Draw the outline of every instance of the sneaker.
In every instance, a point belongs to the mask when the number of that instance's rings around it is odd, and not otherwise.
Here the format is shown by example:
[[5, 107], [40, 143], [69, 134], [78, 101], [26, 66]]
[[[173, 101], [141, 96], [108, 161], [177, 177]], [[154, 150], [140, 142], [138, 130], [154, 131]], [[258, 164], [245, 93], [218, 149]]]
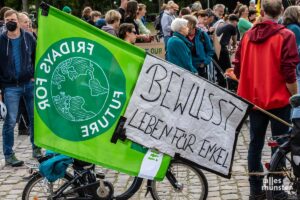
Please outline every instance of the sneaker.
[[32, 153], [32, 157], [34, 158], [38, 158], [42, 157], [42, 155], [41, 148], [34, 148]]
[[12, 156], [6, 159], [5, 160], [5, 165], [11, 166], [14, 167], [22, 166], [24, 163], [24, 161], [18, 160], [15, 155], [12, 155]]
[[258, 194], [250, 194], [249, 199], [250, 200], [265, 200], [266, 198], [266, 192], [262, 192]]

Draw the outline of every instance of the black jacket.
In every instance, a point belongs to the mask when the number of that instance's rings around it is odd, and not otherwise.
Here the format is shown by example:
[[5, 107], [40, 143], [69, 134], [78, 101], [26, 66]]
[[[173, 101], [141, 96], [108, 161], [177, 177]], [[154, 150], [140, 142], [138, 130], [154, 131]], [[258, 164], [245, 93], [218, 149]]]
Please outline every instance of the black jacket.
[[20, 45], [21, 51], [21, 68], [20, 73], [18, 79], [16, 76], [16, 71], [13, 60], [12, 53], [12, 44], [11, 40], [7, 36], [7, 31], [3, 32], [0, 36], [0, 87], [3, 88], [10, 86], [16, 86], [21, 85], [29, 81], [34, 77], [34, 65], [35, 57], [36, 41], [32, 34], [25, 31], [21, 29], [21, 47]]

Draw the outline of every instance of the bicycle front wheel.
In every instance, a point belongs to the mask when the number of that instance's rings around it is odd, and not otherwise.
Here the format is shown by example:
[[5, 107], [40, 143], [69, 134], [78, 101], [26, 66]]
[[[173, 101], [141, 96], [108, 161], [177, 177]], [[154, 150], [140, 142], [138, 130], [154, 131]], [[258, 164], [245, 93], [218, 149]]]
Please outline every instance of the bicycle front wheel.
[[299, 178], [295, 177], [293, 170], [291, 156], [290, 149], [286, 149], [282, 151], [278, 149], [274, 155], [273, 156], [270, 165], [269, 173], [267, 177], [267, 180], [263, 181], [265, 182], [264, 188], [267, 192], [267, 199], [271, 200], [276, 199], [299, 199], [300, 185]]
[[55, 191], [56, 191], [65, 183], [73, 179], [72, 178], [71, 176], [67, 174], [64, 178], [58, 180], [52, 183], [48, 182], [46, 178], [37, 173], [29, 180], [24, 189], [22, 195], [22, 200], [37, 200], [35, 199], [42, 200], [46, 200], [50, 199], [51, 195], [53, 195]]
[[[208, 192], [208, 185], [207, 180], [205, 176], [202, 171], [194, 166], [184, 162], [177, 160], [171, 161], [171, 163], [167, 173], [170, 173], [171, 176], [176, 178], [171, 180], [167, 175], [162, 182], [157, 181], [150, 181], [150, 192], [153, 198], [153, 199], [157, 200], [178, 199], [182, 200], [186, 199], [191, 200], [203, 200], [207, 198]], [[178, 187], [173, 187], [176, 185]]]

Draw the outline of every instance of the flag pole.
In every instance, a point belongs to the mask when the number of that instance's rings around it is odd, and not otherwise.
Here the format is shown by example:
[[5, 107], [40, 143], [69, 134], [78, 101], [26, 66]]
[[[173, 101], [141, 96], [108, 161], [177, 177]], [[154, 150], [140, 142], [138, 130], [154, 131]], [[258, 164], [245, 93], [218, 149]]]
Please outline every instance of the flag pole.
[[280, 118], [269, 112], [255, 105], [254, 104], [254, 108], [260, 111], [274, 119], [282, 123], [283, 124], [292, 128], [293, 126], [293, 125]]

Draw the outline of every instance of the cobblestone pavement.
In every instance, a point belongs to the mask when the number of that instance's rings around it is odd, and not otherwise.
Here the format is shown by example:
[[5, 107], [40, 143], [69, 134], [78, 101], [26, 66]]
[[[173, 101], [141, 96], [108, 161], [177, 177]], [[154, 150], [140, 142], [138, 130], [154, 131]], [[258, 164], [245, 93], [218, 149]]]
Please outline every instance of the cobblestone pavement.
[[[249, 191], [248, 178], [246, 174], [247, 168], [247, 152], [249, 140], [249, 131], [246, 123], [243, 127], [238, 139], [233, 166], [232, 178], [229, 180], [204, 171], [208, 181], [209, 189], [208, 199], [216, 200], [239, 199], [249, 199]], [[1, 148], [0, 153], [0, 200], [21, 199], [21, 193], [27, 181], [23, 179], [28, 176], [28, 171], [26, 166], [15, 168], [4, 166], [4, 159], [2, 149], [2, 136], [0, 139]], [[15, 150], [17, 158], [22, 159], [28, 163], [33, 162], [31, 156], [32, 152], [30, 146], [29, 138], [26, 136], [17, 136], [15, 131]], [[116, 186], [115, 190], [118, 191], [118, 183], [120, 188], [127, 182], [128, 176], [117, 174], [113, 172], [106, 172], [108, 179]], [[145, 180], [144, 185], [136, 195], [131, 199], [139, 199], [144, 200], [151, 199], [150, 194], [145, 198]], [[266, 144], [263, 153], [263, 162], [268, 162], [270, 158], [270, 152], [269, 148]], [[0, 127], [2, 127], [1, 123]]]

